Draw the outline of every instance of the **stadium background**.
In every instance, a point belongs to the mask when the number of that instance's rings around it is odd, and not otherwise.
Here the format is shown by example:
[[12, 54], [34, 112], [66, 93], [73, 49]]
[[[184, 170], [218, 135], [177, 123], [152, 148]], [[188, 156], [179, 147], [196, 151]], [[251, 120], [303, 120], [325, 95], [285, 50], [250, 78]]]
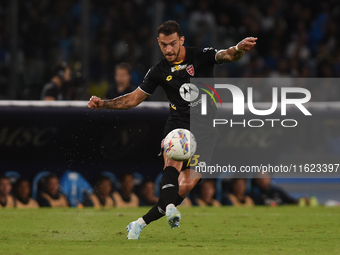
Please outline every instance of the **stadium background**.
[[[162, 164], [161, 159], [151, 156], [156, 155], [167, 111], [166, 105], [154, 103], [124, 113], [101, 111], [95, 113], [85, 109], [86, 103], [42, 106], [36, 103], [12, 101], [6, 100], [39, 100], [42, 87], [50, 80], [52, 67], [58, 62], [65, 61], [70, 64], [73, 74], [73, 82], [69, 89], [69, 100], [87, 100], [92, 93], [102, 97], [114, 84], [114, 66], [122, 61], [132, 64], [132, 84], [138, 86], [148, 69], [160, 60], [161, 54], [156, 43], [156, 28], [165, 20], [174, 19], [179, 22], [186, 37], [186, 45], [204, 47], [228, 48], [247, 36], [259, 37], [257, 48], [247, 53], [239, 62], [216, 67], [216, 77], [257, 77], [336, 78], [340, 76], [339, 6], [337, 1], [243, 1], [149, 1], [66, 1], [33, 1], [9, 0], [0, 2], [0, 66], [1, 132], [0, 142], [2, 166], [0, 172], [17, 171], [23, 176], [32, 179], [39, 171], [53, 171], [60, 175], [66, 170], [79, 171], [89, 179], [95, 174], [102, 171], [111, 171], [119, 176], [122, 171], [137, 171], [152, 178], [156, 177]], [[297, 142], [303, 150], [295, 150], [298, 156], [311, 147], [321, 154], [338, 157], [340, 153], [338, 110], [335, 106], [322, 121], [315, 121], [300, 131], [300, 135], [309, 132], [310, 136]], [[318, 180], [319, 188], [315, 182], [308, 181], [303, 191], [296, 188], [303, 185], [290, 181], [284, 185], [297, 193], [312, 192], [320, 188], [320, 196], [327, 198], [337, 198], [338, 183], [334, 179], [331, 184]], [[310, 86], [313, 102], [335, 102], [340, 98], [340, 88], [334, 85]], [[268, 102], [268, 88], [259, 89], [257, 102]], [[150, 101], [166, 101], [163, 92], [159, 90], [150, 97]], [[104, 153], [96, 141], [111, 141]], [[48, 143], [37, 146], [37, 140], [43, 136]], [[116, 137], [127, 137], [117, 144]], [[141, 130], [147, 130], [149, 134], [140, 135]], [[128, 141], [138, 141], [134, 145]], [[98, 119], [100, 124], [93, 125]], [[254, 153], [259, 148], [253, 147]], [[235, 156], [242, 157], [242, 153]]]

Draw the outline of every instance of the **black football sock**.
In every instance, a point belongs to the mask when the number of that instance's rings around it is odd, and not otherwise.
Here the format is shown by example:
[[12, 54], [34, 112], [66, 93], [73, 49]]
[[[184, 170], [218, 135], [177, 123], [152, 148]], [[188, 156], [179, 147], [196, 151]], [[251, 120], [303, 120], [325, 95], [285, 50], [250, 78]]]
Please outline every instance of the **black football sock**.
[[178, 195], [179, 187], [178, 181], [179, 173], [176, 168], [169, 166], [165, 168], [163, 172], [163, 176], [161, 182], [162, 195], [163, 197], [165, 206], [176, 203], [177, 195]]
[[177, 197], [176, 201], [175, 206], [177, 206], [181, 204], [185, 198], [183, 198], [178, 194], [177, 193]]
[[142, 217], [146, 224], [148, 224], [152, 222], [153, 221], [157, 220], [165, 215], [165, 206], [163, 196], [161, 196], [156, 204], [150, 209], [148, 213], [147, 213]]
[[[164, 201], [163, 196], [161, 196], [157, 203], [149, 210], [149, 212], [142, 217], [146, 224], [148, 224], [159, 219], [165, 215], [165, 206], [166, 208]], [[184, 198], [183, 198], [177, 194], [176, 203], [175, 201], [175, 206], [179, 205], [183, 202]]]

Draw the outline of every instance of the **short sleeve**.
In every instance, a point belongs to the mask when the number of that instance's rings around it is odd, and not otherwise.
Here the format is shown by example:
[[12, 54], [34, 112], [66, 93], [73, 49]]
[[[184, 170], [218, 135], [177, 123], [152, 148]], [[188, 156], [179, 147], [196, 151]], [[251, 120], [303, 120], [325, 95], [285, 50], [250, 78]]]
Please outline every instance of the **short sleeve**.
[[157, 68], [153, 67], [148, 71], [139, 87], [140, 91], [141, 90], [148, 95], [151, 95], [155, 90], [159, 84], [157, 80], [156, 69]]
[[216, 59], [216, 55], [218, 51], [218, 50], [212, 47], [208, 47], [203, 49], [202, 48], [201, 59], [205, 62], [211, 64], [220, 64]]

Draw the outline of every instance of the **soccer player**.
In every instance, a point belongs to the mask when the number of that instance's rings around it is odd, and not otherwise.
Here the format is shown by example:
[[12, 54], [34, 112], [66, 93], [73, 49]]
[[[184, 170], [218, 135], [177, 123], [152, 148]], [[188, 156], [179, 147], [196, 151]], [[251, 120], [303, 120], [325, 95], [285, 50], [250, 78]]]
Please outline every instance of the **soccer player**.
[[[170, 20], [161, 25], [158, 29], [158, 44], [164, 56], [160, 62], [148, 71], [143, 81], [138, 88], [131, 93], [109, 100], [103, 100], [93, 95], [88, 103], [88, 107], [94, 109], [104, 108], [109, 109], [128, 109], [138, 105], [154, 92], [157, 86], [161, 86], [167, 95], [170, 105], [170, 115], [167, 121], [164, 132], [164, 137], [171, 131], [177, 128], [184, 128], [190, 130], [190, 109], [191, 105], [185, 95], [180, 95], [180, 88], [185, 84], [189, 83], [191, 77], [213, 77], [213, 69], [215, 64], [237, 61], [243, 56], [245, 51], [252, 49], [256, 43], [257, 38], [251, 37], [245, 38], [236, 45], [227, 49], [218, 51], [213, 48], [208, 48], [202, 49], [184, 46], [184, 36], [182, 36], [179, 24], [175, 21]], [[145, 226], [165, 215], [171, 228], [179, 227], [181, 215], [176, 206], [180, 204], [186, 196], [201, 179], [201, 175], [186, 167], [186, 164], [170, 159], [163, 151], [164, 164], [163, 175], [161, 183], [162, 189], [161, 197], [155, 206], [151, 208], [149, 212], [142, 217], [132, 222], [127, 226], [128, 234], [127, 239], [139, 239], [139, 236]], [[203, 143], [205, 147], [213, 148], [215, 144]], [[186, 92], [190, 94], [190, 90], [184, 87]], [[210, 140], [214, 143], [213, 139]]]

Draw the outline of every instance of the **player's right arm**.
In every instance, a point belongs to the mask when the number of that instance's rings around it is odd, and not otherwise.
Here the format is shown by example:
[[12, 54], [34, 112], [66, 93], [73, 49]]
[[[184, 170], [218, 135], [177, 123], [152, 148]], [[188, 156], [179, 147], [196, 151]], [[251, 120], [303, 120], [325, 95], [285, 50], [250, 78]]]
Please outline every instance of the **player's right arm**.
[[128, 94], [109, 100], [103, 100], [96, 96], [92, 96], [87, 106], [92, 109], [98, 109], [102, 108], [111, 109], [129, 109], [135, 107], [143, 101], [150, 95], [154, 92], [159, 83], [159, 80], [155, 70], [155, 68], [150, 68], [139, 87], [132, 92]]
[[111, 109], [128, 109], [132, 108], [136, 106], [146, 99], [148, 95], [144, 92], [138, 88], [132, 92], [128, 94], [112, 99], [108, 100], [102, 100], [101, 98], [94, 96], [91, 97], [89, 103], [88, 102], [88, 107], [92, 109], [98, 109], [102, 108]]

